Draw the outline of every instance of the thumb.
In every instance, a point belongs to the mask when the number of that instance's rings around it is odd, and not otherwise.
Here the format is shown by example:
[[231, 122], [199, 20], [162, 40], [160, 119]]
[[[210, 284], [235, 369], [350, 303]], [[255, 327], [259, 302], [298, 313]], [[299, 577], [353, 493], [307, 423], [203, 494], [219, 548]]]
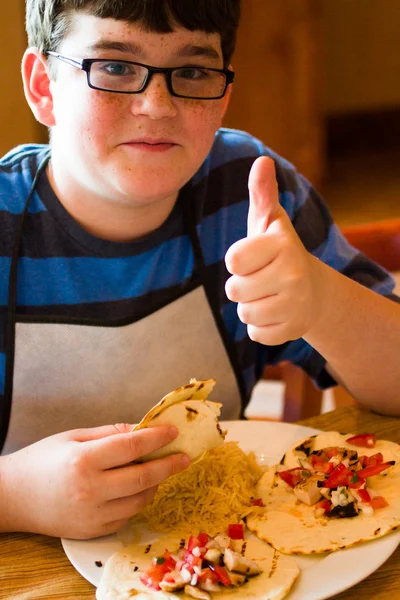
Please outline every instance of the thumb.
[[252, 166], [250, 171], [248, 184], [249, 192], [249, 205], [247, 233], [248, 237], [264, 233], [278, 215], [280, 206], [274, 161], [270, 157], [263, 156], [256, 159]]

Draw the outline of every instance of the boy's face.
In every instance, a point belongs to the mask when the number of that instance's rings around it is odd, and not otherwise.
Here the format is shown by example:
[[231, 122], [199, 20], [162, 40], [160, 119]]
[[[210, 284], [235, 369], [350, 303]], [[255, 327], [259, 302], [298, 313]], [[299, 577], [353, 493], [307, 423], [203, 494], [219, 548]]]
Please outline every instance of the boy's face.
[[[63, 181], [73, 178], [72, 188], [86, 190], [95, 195], [126, 204], [145, 206], [176, 194], [197, 170], [208, 154], [228, 101], [228, 94], [221, 100], [196, 100], [173, 97], [168, 92], [164, 75], [154, 75], [147, 89], [141, 94], [121, 94], [92, 90], [87, 84], [86, 73], [60, 61], [56, 61], [56, 77], [50, 87], [53, 98], [53, 115], [55, 123], [52, 130], [52, 141], [54, 160]], [[158, 67], [173, 67], [196, 64], [206, 67], [224, 68], [219, 35], [178, 29], [169, 34], [158, 34], [145, 31], [139, 25], [80, 14], [76, 16], [72, 29], [57, 51], [61, 54], [82, 58], [98, 58], [130, 60]]]

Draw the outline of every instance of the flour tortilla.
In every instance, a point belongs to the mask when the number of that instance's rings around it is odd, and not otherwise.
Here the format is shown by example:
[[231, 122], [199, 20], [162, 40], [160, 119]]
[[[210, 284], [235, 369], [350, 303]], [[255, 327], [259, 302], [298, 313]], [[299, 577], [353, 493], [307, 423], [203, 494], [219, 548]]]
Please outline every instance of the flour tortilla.
[[141, 458], [142, 462], [182, 452], [188, 455], [192, 461], [202, 456], [204, 452], [220, 445], [224, 442], [225, 434], [221, 429], [218, 422], [218, 418], [222, 404], [207, 400], [208, 396], [215, 384], [215, 379], [200, 381], [192, 379], [189, 384], [176, 389], [167, 395], [147, 413], [140, 423], [133, 428], [134, 431], [163, 424], [168, 424], [176, 426], [179, 432], [177, 438], [167, 445]]
[[[153, 600], [183, 600], [189, 598], [182, 591], [174, 593], [159, 591], [153, 591], [140, 582], [140, 574], [151, 566], [152, 558], [163, 554], [166, 547], [172, 554], [176, 554], [179, 547], [180, 539], [169, 536], [151, 545], [150, 551], [146, 554], [146, 545], [134, 545], [114, 554], [107, 562], [96, 595], [96, 600]], [[293, 558], [280, 554], [268, 545], [253, 537], [247, 540], [245, 555], [255, 560], [263, 570], [260, 575], [250, 578], [246, 584], [237, 588], [226, 588], [219, 592], [210, 592], [213, 600], [221, 598], [225, 600], [236, 599], [280, 600], [287, 595], [300, 572], [299, 568]]]
[[[361, 455], [372, 455], [381, 451], [385, 461], [395, 460], [396, 464], [387, 471], [387, 475], [379, 475], [368, 478], [368, 487], [374, 491], [374, 495], [383, 496], [388, 503], [387, 507], [375, 510], [372, 516], [361, 514], [353, 518], [342, 518], [316, 517], [313, 507], [298, 501], [292, 490], [276, 473], [283, 466], [279, 465], [268, 468], [257, 484], [257, 495], [262, 497], [266, 510], [260, 515], [253, 514], [247, 517], [246, 526], [261, 539], [269, 543], [276, 549], [287, 554], [307, 554], [329, 552], [345, 548], [386, 535], [400, 527], [400, 446], [390, 441], [378, 440], [374, 448], [363, 448], [348, 444], [345, 440], [353, 435], [334, 432], [327, 432], [312, 437], [313, 441], [312, 451], [332, 446], [336, 446], [356, 450]], [[286, 454], [283, 459], [284, 469], [298, 466], [298, 455], [294, 448], [306, 440], [300, 440]]]

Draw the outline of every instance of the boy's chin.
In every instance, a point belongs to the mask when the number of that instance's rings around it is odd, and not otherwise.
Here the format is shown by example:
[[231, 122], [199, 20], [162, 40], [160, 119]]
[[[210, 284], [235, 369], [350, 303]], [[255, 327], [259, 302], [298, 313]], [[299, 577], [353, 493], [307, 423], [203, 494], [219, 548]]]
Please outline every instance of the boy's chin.
[[[124, 169], [112, 172], [109, 175], [107, 189], [113, 188], [120, 197], [135, 198], [144, 205], [169, 198], [173, 195], [177, 196], [179, 190], [183, 187], [186, 182], [182, 173], [173, 173], [172, 169], [167, 170], [161, 169], [155, 170], [154, 167], [151, 171], [141, 170], [139, 178], [135, 167], [130, 169]], [[187, 179], [191, 179], [188, 175]]]
[[135, 182], [123, 181], [116, 182], [115, 188], [119, 196], [128, 203], [132, 203], [137, 206], [149, 206], [171, 198], [172, 196], [177, 197], [180, 187], [179, 182], [175, 185], [162, 185], [162, 183], [156, 185], [150, 179], [147, 183], [139, 185]]

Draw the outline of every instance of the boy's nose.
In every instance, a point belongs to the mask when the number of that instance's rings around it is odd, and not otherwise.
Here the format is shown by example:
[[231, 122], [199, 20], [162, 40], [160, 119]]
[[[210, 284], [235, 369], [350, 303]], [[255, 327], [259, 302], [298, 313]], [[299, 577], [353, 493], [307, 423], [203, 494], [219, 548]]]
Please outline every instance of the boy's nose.
[[166, 80], [165, 75], [161, 73], [155, 73], [152, 77], [148, 85], [144, 91], [138, 94], [132, 95], [132, 112], [136, 115], [146, 115], [151, 118], [155, 119], [168, 118], [174, 117], [177, 112], [174, 100], [169, 91]]

